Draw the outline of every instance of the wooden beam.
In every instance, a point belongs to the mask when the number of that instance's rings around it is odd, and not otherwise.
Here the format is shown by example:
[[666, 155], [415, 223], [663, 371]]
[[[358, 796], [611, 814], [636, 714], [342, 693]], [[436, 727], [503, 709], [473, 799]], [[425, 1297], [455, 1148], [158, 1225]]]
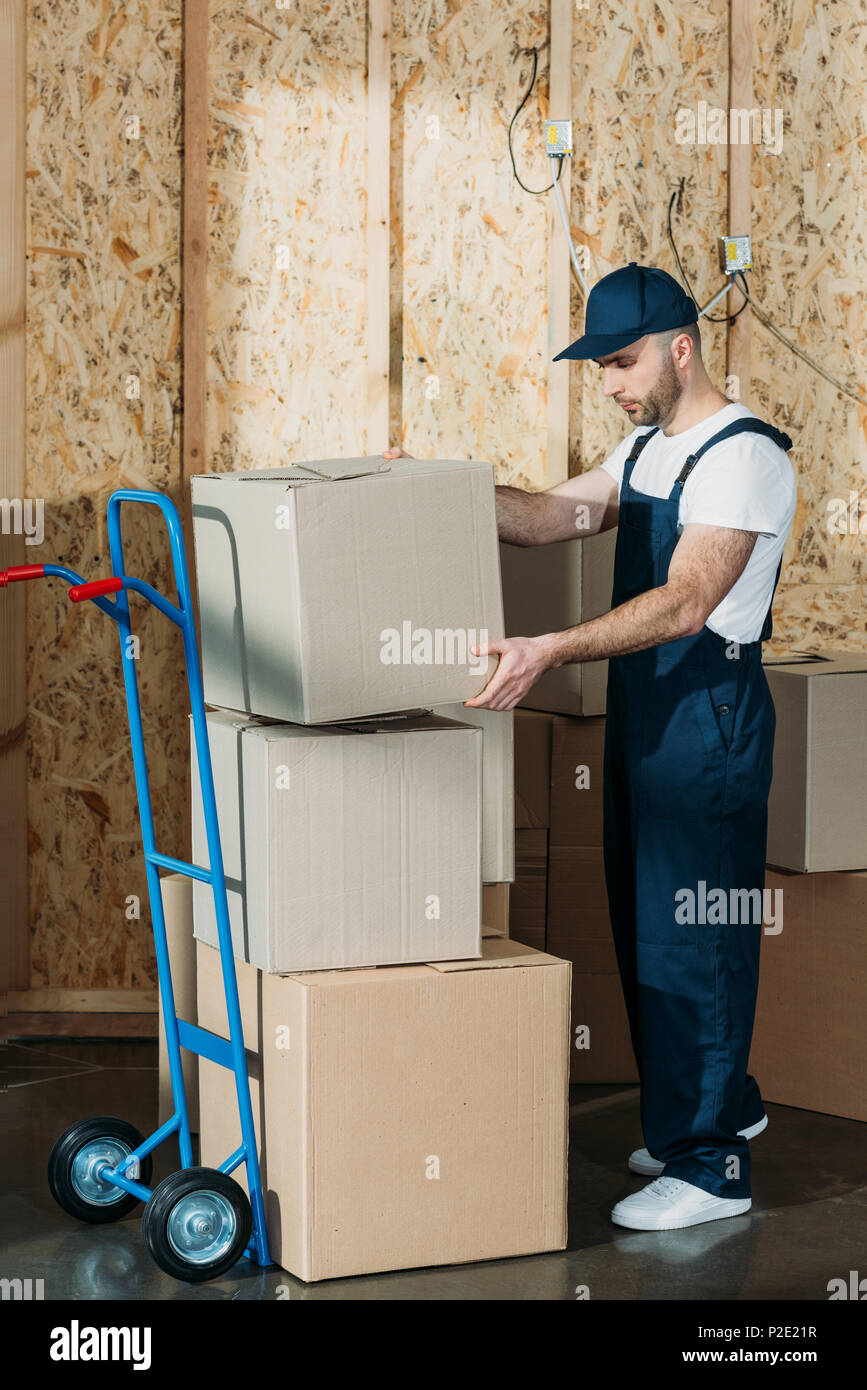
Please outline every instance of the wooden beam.
[[183, 81], [184, 130], [182, 244], [182, 314], [183, 388], [181, 496], [188, 499], [190, 475], [207, 470], [206, 435], [207, 288], [208, 104], [208, 0], [184, 0]]
[[[751, 109], [753, 101], [752, 64], [752, 0], [730, 0], [729, 19], [729, 109]], [[751, 142], [733, 143], [730, 139], [728, 147], [728, 225], [725, 232], [730, 235], [747, 235], [751, 233]], [[726, 378], [738, 377], [739, 403], [748, 405], [750, 384], [751, 312], [748, 308], [728, 326]], [[729, 313], [735, 313], [745, 301], [736, 283], [725, 299]]]
[[158, 1006], [158, 989], [154, 986], [136, 989], [112, 988], [96, 989], [40, 988], [9, 992], [8, 1000], [9, 1013], [85, 1012], [90, 1013], [139, 1013], [155, 1011]]
[[[546, 488], [568, 479], [569, 454], [570, 382], [574, 367], [567, 361], [554, 364], [551, 359], [573, 339], [570, 330], [571, 265], [569, 246], [554, 193], [552, 189], [548, 196], [548, 400], [547, 445], [543, 484]], [[550, 60], [548, 116], [552, 119], [568, 119], [572, 116], [571, 97], [572, 36], [574, 0], [550, 0]], [[571, 157], [564, 157], [559, 183], [567, 213], [570, 207]], [[552, 158], [548, 163], [551, 178], [556, 173], [556, 163]], [[547, 176], [543, 187], [551, 180]]]
[[367, 183], [367, 293], [368, 297], [367, 388], [367, 453], [373, 454], [398, 441], [390, 439], [389, 397], [390, 249], [389, 205], [391, 117], [391, 0], [368, 0], [368, 72], [367, 105], [368, 160]]
[[[26, 194], [25, 190], [26, 68], [25, 0], [0, 0], [0, 91], [3, 95], [0, 123], [0, 493], [5, 500], [22, 505], [26, 490], [25, 411]], [[30, 946], [28, 897], [26, 746], [26, 584], [19, 583], [0, 590], [0, 880], [2, 884], [4, 950], [2, 958], [2, 987], [28, 988], [30, 967]], [[24, 535], [11, 528], [8, 534], [0, 533], [0, 568], [25, 563], [37, 563], [44, 558], [38, 546], [25, 546]]]

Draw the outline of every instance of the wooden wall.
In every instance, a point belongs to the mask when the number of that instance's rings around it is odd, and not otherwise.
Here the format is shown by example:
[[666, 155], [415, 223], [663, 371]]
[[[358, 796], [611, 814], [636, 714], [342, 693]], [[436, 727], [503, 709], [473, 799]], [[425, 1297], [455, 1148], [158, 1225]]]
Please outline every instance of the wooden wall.
[[[633, 258], [674, 269], [664, 226], [670, 193], [685, 180], [675, 235], [702, 303], [719, 287], [714, 241], [726, 223], [728, 147], [676, 143], [677, 108], [728, 104], [728, 0], [567, 4], [359, 0], [328, 9], [303, 0], [281, 9], [275, 0], [209, 0], [208, 57], [204, 467], [222, 469], [371, 453], [399, 441], [412, 454], [490, 459], [499, 481], [539, 488], [602, 460], [625, 426], [601, 395], [594, 365], [550, 362], [583, 328], [583, 296], [565, 261], [552, 194], [534, 198], [517, 187], [509, 161], [505, 133], [531, 75], [530, 45], [540, 47], [538, 83], [515, 128], [515, 155], [524, 183], [543, 188], [552, 169], [540, 150], [552, 43], [559, 90], [568, 90], [577, 154], [566, 174], [574, 239], [587, 250], [590, 281]], [[27, 559], [61, 559], [90, 578], [106, 572], [105, 503], [123, 482], [183, 495], [179, 442], [181, 297], [182, 0], [84, 0], [74, 9], [53, 1], [27, 7], [27, 495], [46, 499], [46, 540]], [[30, 982], [32, 989], [142, 989], [155, 982], [115, 630], [99, 611], [69, 610], [63, 584], [29, 585], [26, 633]], [[864, 234], [858, 219], [864, 176], [863, 86], [865, 27], [854, 1], [813, 6], [802, 0], [752, 0], [754, 104], [785, 112], [783, 151], [752, 150], [754, 296], [781, 328], [830, 369], [865, 391]], [[827, 501], [859, 489], [867, 507], [866, 411], [813, 372], [753, 321], [747, 403], [793, 435], [801, 499], [775, 615], [782, 644], [864, 647], [864, 537], [828, 532]], [[160, 849], [187, 854], [185, 682], [174, 632], [142, 606], [139, 626]], [[160, 529], [150, 520], [129, 524], [130, 568], [167, 587], [166, 553]], [[726, 368], [725, 326], [707, 324], [703, 335], [711, 373], [722, 387]], [[572, 327], [551, 341], [550, 324], [568, 293]], [[144, 921], [124, 919], [127, 895], [142, 897]], [[381, 100], [384, 62], [390, 63], [390, 109]], [[139, 115], [139, 140], [127, 139], [124, 118]], [[140, 377], [140, 398], [125, 398], [128, 374]], [[376, 48], [368, 91], [368, 44]]]
[[[28, 548], [28, 561], [57, 560], [90, 579], [110, 573], [105, 518], [108, 495], [122, 485], [178, 494], [180, 405], [181, 13], [179, 0], [140, 0], [133, 6], [86, 0], [71, 6], [53, 3], [27, 6], [27, 496], [44, 499], [44, 544]], [[26, 632], [30, 978], [31, 990], [106, 991], [105, 1008], [119, 1007], [115, 990], [139, 991], [154, 983], [155, 972], [116, 626], [92, 605], [72, 607], [63, 581], [44, 579], [26, 585]], [[159, 849], [170, 854], [184, 853], [187, 839], [182, 812], [187, 738], [183, 666], [177, 632], [147, 604], [133, 600], [135, 626], [141, 640], [140, 681]], [[127, 567], [171, 594], [165, 534], [149, 507], [126, 512]], [[52, 1001], [62, 1011], [71, 1001], [60, 995]]]

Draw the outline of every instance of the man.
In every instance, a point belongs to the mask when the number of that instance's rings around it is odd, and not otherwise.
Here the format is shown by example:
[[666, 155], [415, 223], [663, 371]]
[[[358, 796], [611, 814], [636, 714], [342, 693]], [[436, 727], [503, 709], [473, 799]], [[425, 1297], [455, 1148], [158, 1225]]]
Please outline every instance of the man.
[[[751, 1208], [749, 1140], [767, 1125], [758, 1086], [747, 1070], [757, 991], [762, 899], [775, 715], [761, 663], [761, 643], [771, 635], [770, 607], [797, 501], [794, 474], [785, 453], [792, 441], [714, 388], [702, 363], [697, 307], [667, 272], [633, 263], [600, 279], [588, 295], [585, 335], [554, 358], [592, 359], [601, 370], [603, 388], [636, 427], [601, 465], [538, 494], [502, 485], [496, 488], [499, 538], [520, 545], [546, 544], [618, 526], [611, 612], [564, 632], [511, 638], [473, 649], [500, 654], [499, 665], [485, 689], [466, 705], [506, 711], [515, 707], [546, 669], [572, 661], [609, 660], [604, 771], [604, 858], [612, 928], [641, 1085], [641, 1120], [646, 1147], [631, 1154], [628, 1167], [655, 1180], [613, 1207], [613, 1222], [635, 1229], [673, 1229], [740, 1214]], [[716, 903], [753, 906], [745, 915], [719, 910], [698, 921], [683, 905], [713, 891]]]

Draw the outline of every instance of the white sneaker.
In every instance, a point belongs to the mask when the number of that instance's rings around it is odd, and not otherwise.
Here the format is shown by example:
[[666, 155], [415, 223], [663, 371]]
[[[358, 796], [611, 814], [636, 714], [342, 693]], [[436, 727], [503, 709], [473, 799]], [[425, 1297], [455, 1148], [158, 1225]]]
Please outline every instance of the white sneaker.
[[718, 1197], [680, 1179], [663, 1177], [658, 1178], [639, 1191], [618, 1202], [611, 1211], [611, 1219], [616, 1224], [638, 1230], [661, 1230], [678, 1229], [702, 1223], [746, 1213], [751, 1207], [751, 1198], [730, 1199]]
[[[643, 1175], [654, 1177], [661, 1175], [664, 1170], [665, 1165], [651, 1156], [647, 1148], [639, 1148], [631, 1153], [628, 1162], [628, 1167], [630, 1171]], [[761, 1120], [743, 1130], [738, 1132], [739, 1136], [747, 1140], [754, 1138], [768, 1126], [768, 1118], [766, 1113]]]

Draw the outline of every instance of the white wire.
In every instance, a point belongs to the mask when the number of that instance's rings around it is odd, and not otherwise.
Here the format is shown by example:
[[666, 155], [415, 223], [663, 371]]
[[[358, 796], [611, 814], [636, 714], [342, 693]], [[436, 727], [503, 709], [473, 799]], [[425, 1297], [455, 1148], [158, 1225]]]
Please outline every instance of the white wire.
[[554, 189], [570, 250], [572, 262], [581, 285], [586, 295], [589, 294], [589, 286], [581, 270], [576, 253], [571, 234], [564, 202], [557, 177], [554, 181]]

